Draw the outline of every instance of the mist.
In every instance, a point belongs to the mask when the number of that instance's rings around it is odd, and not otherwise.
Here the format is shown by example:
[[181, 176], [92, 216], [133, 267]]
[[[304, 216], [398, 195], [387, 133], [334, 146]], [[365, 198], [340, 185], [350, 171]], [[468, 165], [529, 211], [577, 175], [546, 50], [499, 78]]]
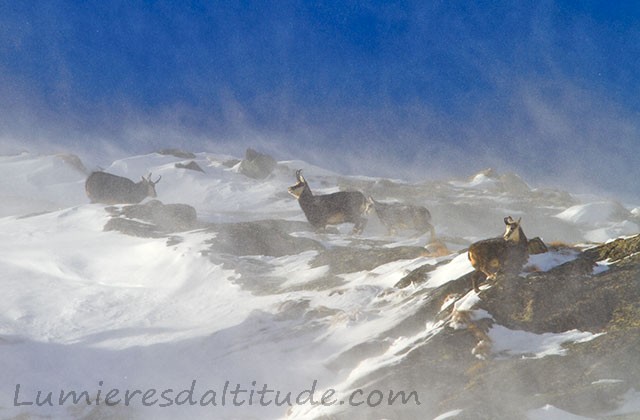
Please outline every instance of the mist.
[[620, 10], [604, 11], [587, 5], [581, 10], [559, 2], [545, 2], [532, 7], [428, 6], [417, 3], [349, 8], [331, 3], [311, 7], [296, 2], [275, 10], [253, 2], [244, 9], [233, 6], [183, 6], [167, 3], [148, 8], [121, 10], [90, 6], [50, 7], [7, 6], [1, 22], [0, 69], [0, 152], [9, 154], [24, 149], [47, 153], [64, 150], [101, 163], [134, 153], [147, 153], [168, 147], [242, 155], [247, 146], [264, 151], [279, 160], [300, 159], [350, 175], [381, 176], [415, 181], [427, 178], [464, 177], [486, 168], [516, 172], [529, 182], [606, 195], [628, 201], [637, 200], [639, 171], [634, 154], [639, 131], [636, 77], [630, 72], [640, 36]]
[[[300, 159], [347, 175], [363, 175], [416, 181], [447, 178], [466, 177], [490, 167], [501, 173], [514, 171], [533, 186], [553, 186], [577, 192], [598, 194], [627, 201], [637, 201], [639, 169], [635, 157], [638, 134], [638, 123], [631, 114], [610, 101], [565, 81], [539, 83], [524, 80], [505, 104], [471, 110], [467, 118], [456, 120], [423, 105], [401, 106], [362, 110], [342, 109], [313, 113], [307, 110], [289, 112], [279, 120], [265, 125], [252, 116], [251, 107], [234, 100], [224, 106], [224, 119], [212, 118], [199, 110], [185, 105], [176, 105], [152, 113], [139, 111], [127, 103], [87, 117], [74, 111], [56, 112], [35, 101], [26, 100], [3, 109], [0, 153], [10, 154], [25, 150], [40, 153], [73, 152], [90, 162], [104, 165], [128, 155], [153, 152], [165, 148], [179, 148], [192, 151], [209, 151], [242, 157], [247, 146], [269, 154], [280, 160]], [[294, 107], [283, 102], [274, 106], [289, 108]]]

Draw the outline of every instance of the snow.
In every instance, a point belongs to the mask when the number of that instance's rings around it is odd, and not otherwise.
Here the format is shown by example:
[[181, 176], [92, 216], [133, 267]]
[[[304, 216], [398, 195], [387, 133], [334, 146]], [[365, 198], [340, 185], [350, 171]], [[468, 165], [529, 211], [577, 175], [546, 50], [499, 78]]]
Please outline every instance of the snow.
[[468, 258], [468, 254], [466, 252], [456, 256], [448, 265], [437, 268], [434, 272], [430, 273], [429, 278], [426, 284], [426, 287], [436, 288], [452, 280], [454, 280], [474, 270]]
[[569, 223], [585, 229], [584, 237], [587, 241], [596, 242], [604, 242], [610, 238], [633, 234], [637, 233], [640, 229], [633, 216], [634, 213], [628, 210], [619, 203], [614, 201], [597, 201], [573, 206], [568, 208], [556, 215], [557, 218]]
[[[428, 322], [418, 334], [380, 339], [380, 333], [393, 328], [420, 310], [420, 299], [410, 297], [412, 292], [393, 288], [410, 271], [427, 264], [435, 266], [419, 289], [436, 288], [473, 271], [465, 251], [435, 258], [426, 256], [381, 264], [371, 270], [337, 275], [335, 285], [317, 285], [331, 275], [329, 266], [311, 267], [318, 251], [307, 251], [281, 257], [210, 255], [208, 241], [215, 240], [215, 232], [199, 230], [175, 234], [179, 241], [168, 243], [166, 238], [139, 238], [102, 230], [109, 217], [103, 205], [89, 204], [83, 190], [86, 173], [59, 156], [22, 155], [0, 157], [0, 283], [3, 293], [0, 315], [0, 345], [4, 353], [0, 363], [4, 379], [0, 384], [0, 417], [99, 417], [106, 406], [68, 405], [51, 407], [13, 406], [17, 383], [21, 401], [33, 401], [38, 391], [85, 390], [94, 398], [111, 390], [169, 390], [173, 398], [192, 387], [199, 397], [212, 389], [220, 399], [226, 384], [259, 391], [263, 385], [296, 395], [316, 383], [318, 390], [333, 388], [343, 395], [371, 373], [397, 363], [445, 328], [444, 322]], [[266, 180], [253, 180], [222, 164], [231, 157], [199, 152], [194, 160], [206, 173], [174, 168], [183, 159], [154, 153], [106, 163], [104, 170], [136, 180], [143, 175], [163, 176], [156, 189], [163, 203], [187, 203], [195, 208], [201, 222], [231, 222], [270, 219], [305, 221], [297, 202], [285, 190], [294, 183], [293, 169], [304, 168], [304, 175], [317, 193], [334, 191], [338, 174], [298, 161], [280, 162], [281, 168]], [[584, 239], [634, 230], [635, 221], [611, 216], [621, 213], [614, 205], [599, 202], [560, 210], [562, 203], [540, 204], [535, 217], [571, 224]], [[502, 357], [541, 357], [564, 354], [563, 344], [593, 339], [598, 335], [579, 331], [538, 335], [495, 326], [489, 331], [494, 353]], [[497, 181], [480, 174], [467, 183], [453, 182], [440, 192], [441, 209], [454, 209], [461, 201], [494, 199], [499, 223], [505, 209], [527, 221], [529, 201], [523, 206], [505, 196], [492, 196]], [[217, 405], [215, 418], [301, 418], [334, 413], [337, 407]], [[490, 237], [502, 234], [491, 225], [485, 227], [472, 216], [462, 220], [434, 213], [434, 223], [451, 249], [465, 247], [464, 237]], [[146, 407], [139, 393], [132, 405], [117, 407], [122, 417], [147, 418], [174, 418], [184, 413], [191, 418], [211, 418], [211, 407], [190, 406]], [[362, 358], [337, 372], [328, 368], [337, 356], [363, 343], [380, 342], [380, 352]], [[359, 246], [347, 233], [351, 226], [340, 226], [338, 235], [295, 231], [294, 236], [312, 238], [328, 247]], [[529, 263], [544, 271], [575, 258], [575, 253], [554, 252], [541, 256], [532, 256]], [[381, 247], [422, 246], [425, 238], [385, 238], [380, 231], [365, 230], [362, 240], [389, 240]], [[473, 291], [460, 300], [447, 302], [459, 311], [472, 311], [479, 298]], [[532, 419], [560, 413], [557, 409], [543, 408], [529, 412]], [[476, 229], [472, 235], [454, 236], [461, 224]], [[637, 395], [630, 395], [627, 407], [638, 401]], [[547, 232], [530, 232], [538, 236], [553, 234], [552, 228]], [[440, 418], [455, 417], [460, 411], [452, 411]]]
[[553, 268], [576, 259], [579, 254], [578, 250], [566, 250], [556, 251], [552, 250], [546, 253], [530, 255], [527, 263], [527, 267], [531, 267], [538, 271], [546, 272]]
[[456, 410], [452, 410], [448, 412], [442, 414], [436, 417], [434, 420], [445, 420], [454, 418], [463, 413], [464, 410], [458, 409]]
[[626, 213], [630, 212], [617, 202], [609, 201], [601, 201], [573, 206], [556, 215], [560, 219], [564, 220], [571, 223], [596, 226], [600, 225], [612, 220], [617, 221]]
[[529, 411], [527, 415], [527, 420], [592, 420], [592, 418], [575, 415], [562, 410], [555, 407], [551, 405], [546, 405], [541, 408]]
[[509, 329], [499, 325], [495, 325], [490, 329], [488, 334], [492, 342], [492, 352], [497, 355], [502, 355], [512, 357], [516, 356], [526, 358], [540, 358], [552, 355], [564, 355], [567, 351], [562, 345], [566, 343], [583, 343], [594, 339], [601, 335], [588, 332], [573, 330], [561, 333], [552, 333], [536, 334], [524, 331], [517, 331]]
[[61, 156], [36, 156], [25, 153], [17, 156], [0, 156], [0, 196], [2, 200], [2, 206], [0, 206], [0, 217], [12, 215], [20, 215], [49, 210], [59, 209], [86, 202], [86, 197], [84, 191], [84, 180], [86, 175], [77, 169], [65, 163]]
[[627, 416], [639, 413], [640, 411], [640, 392], [635, 389], [629, 389], [622, 397], [622, 403], [619, 408], [616, 409], [609, 413], [607, 415], [613, 417], [618, 416]]
[[483, 173], [477, 174], [468, 181], [463, 182], [459, 181], [452, 181], [451, 184], [457, 187], [484, 190], [494, 190], [498, 184], [498, 180], [492, 178]]

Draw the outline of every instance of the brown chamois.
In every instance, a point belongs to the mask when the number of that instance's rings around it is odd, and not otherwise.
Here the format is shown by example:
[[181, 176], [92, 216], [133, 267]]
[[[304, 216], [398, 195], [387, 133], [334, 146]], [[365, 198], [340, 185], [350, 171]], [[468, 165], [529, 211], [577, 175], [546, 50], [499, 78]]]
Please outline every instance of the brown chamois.
[[478, 281], [485, 278], [493, 281], [498, 273], [515, 273], [519, 272], [527, 261], [529, 256], [528, 249], [528, 241], [520, 225], [521, 219], [515, 221], [509, 216], [504, 218], [506, 229], [503, 237], [493, 238], [479, 241], [474, 243], [469, 247], [468, 256], [472, 266], [476, 269], [472, 277], [472, 284], [474, 291], [479, 292]]
[[160, 180], [161, 176], [155, 181], [151, 181], [151, 173], [146, 177], [142, 177], [141, 181], [135, 183], [129, 179], [100, 171], [97, 171], [90, 174], [85, 183], [85, 191], [92, 203], [117, 204], [137, 204], [147, 197], [157, 197], [155, 186]]
[[302, 170], [297, 170], [296, 175], [297, 183], [288, 188], [288, 192], [296, 198], [308, 221], [317, 230], [321, 230], [325, 229], [327, 225], [335, 225], [345, 223], [354, 223], [352, 234], [361, 234], [365, 227], [368, 220], [363, 215], [367, 207], [367, 202], [365, 197], [361, 192], [355, 191], [342, 191], [334, 193], [314, 196], [308, 184], [302, 175]]
[[387, 229], [389, 235], [395, 234], [398, 229], [404, 229], [415, 230], [418, 234], [422, 234], [428, 231], [430, 231], [431, 241], [435, 239], [435, 230], [431, 223], [431, 215], [428, 209], [423, 206], [399, 203], [385, 203], [377, 201], [370, 196], [368, 198], [369, 210], [373, 208], [380, 221]]

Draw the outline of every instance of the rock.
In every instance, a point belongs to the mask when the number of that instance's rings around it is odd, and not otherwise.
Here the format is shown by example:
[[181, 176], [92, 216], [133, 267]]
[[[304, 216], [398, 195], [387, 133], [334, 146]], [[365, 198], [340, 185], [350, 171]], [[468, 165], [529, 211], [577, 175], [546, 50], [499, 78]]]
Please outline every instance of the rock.
[[227, 160], [226, 159], [223, 163], [222, 161], [222, 165], [228, 168], [232, 168], [239, 164], [242, 161], [239, 159], [231, 159]]
[[548, 252], [548, 248], [547, 247], [544, 243], [541, 238], [537, 237], [528, 240], [528, 251], [530, 255], [540, 254]]
[[436, 269], [437, 266], [432, 264], [426, 264], [413, 270], [394, 285], [394, 287], [399, 288], [405, 288], [409, 286], [416, 286], [422, 283], [428, 279], [427, 275], [431, 272]]
[[147, 238], [158, 238], [163, 237], [166, 235], [158, 229], [157, 226], [151, 224], [125, 218], [111, 218], [105, 225], [103, 229], [105, 231], [115, 231], [132, 236]]
[[138, 204], [120, 207], [106, 207], [112, 216], [105, 226], [104, 230], [115, 230], [136, 236], [150, 237], [162, 236], [167, 233], [184, 231], [201, 227], [197, 220], [196, 210], [191, 206], [184, 204], [164, 204], [158, 200], [152, 200], [142, 204]]
[[585, 253], [588, 257], [595, 261], [602, 260], [608, 260], [611, 262], [618, 261], [634, 254], [640, 252], [640, 234], [629, 238], [620, 238], [600, 246], [589, 249]]
[[175, 164], [175, 167], [179, 169], [185, 169], [197, 171], [204, 173], [206, 172], [194, 161], [192, 161], [187, 164], [182, 163], [180, 162]]
[[[492, 287], [482, 290], [474, 307], [474, 315], [454, 310], [456, 304], [443, 305], [470, 294], [470, 273], [435, 289], [416, 287], [410, 299], [421, 302], [421, 308], [396, 325], [380, 331], [378, 337], [347, 350], [333, 358], [329, 367], [337, 371], [367, 357], [383, 360], [382, 355], [399, 358], [388, 365], [358, 378], [353, 386], [371, 389], [409, 389], [418, 391], [421, 404], [398, 407], [377, 407], [369, 413], [362, 411], [362, 417], [432, 418], [452, 410], [461, 410], [460, 419], [527, 419], [529, 412], [549, 404], [573, 414], [594, 418], [605, 418], [620, 405], [622, 395], [640, 388], [640, 251], [640, 236], [616, 240], [582, 252], [573, 260], [545, 272], [531, 273], [525, 276], [498, 276]], [[592, 339], [585, 342], [576, 341], [563, 346], [564, 355], [526, 357], [492, 353], [492, 329], [497, 327], [519, 334], [529, 333], [533, 337], [550, 337], [554, 334], [575, 330], [593, 333]], [[401, 280], [402, 285], [419, 284], [435, 267], [421, 266]], [[390, 344], [405, 337], [421, 336], [425, 337], [403, 348]], [[608, 271], [593, 270], [594, 262], [609, 259]], [[478, 359], [480, 349], [484, 349], [484, 359]], [[425, 328], [435, 329], [426, 335]], [[349, 415], [347, 410], [336, 415]], [[408, 293], [410, 288], [397, 293]]]
[[212, 249], [219, 253], [226, 253], [239, 256], [252, 255], [260, 255], [278, 257], [297, 254], [305, 251], [314, 250], [319, 251], [325, 249], [320, 243], [314, 240], [306, 238], [300, 238], [289, 235], [278, 221], [264, 221], [218, 224], [211, 225], [207, 230], [215, 233], [215, 238], [208, 241]]
[[369, 271], [383, 264], [404, 259], [414, 259], [426, 255], [425, 248], [414, 246], [402, 246], [390, 248], [382, 248], [364, 249], [352, 247], [347, 247], [337, 246], [320, 253], [311, 263], [311, 267], [317, 267], [328, 265], [331, 273], [340, 274], [351, 273], [361, 271]]
[[81, 173], [87, 175], [91, 172], [86, 168], [82, 161], [77, 155], [68, 153], [63, 153], [55, 156], [61, 159], [61, 160]]
[[270, 156], [265, 154], [262, 154], [250, 148], [248, 148], [245, 155], [245, 159], [240, 162], [239, 172], [251, 178], [258, 179], [264, 179], [272, 173], [277, 164], [276, 160]]
[[178, 158], [185, 159], [192, 159], [196, 158], [196, 155], [190, 152], [183, 151], [179, 149], [173, 148], [166, 148], [168, 149], [163, 149], [157, 152], [160, 154], [165, 155], [170, 155]]
[[531, 190], [529, 186], [517, 174], [513, 173], [508, 173], [500, 176], [500, 180], [504, 191], [516, 195], [524, 195], [529, 194]]

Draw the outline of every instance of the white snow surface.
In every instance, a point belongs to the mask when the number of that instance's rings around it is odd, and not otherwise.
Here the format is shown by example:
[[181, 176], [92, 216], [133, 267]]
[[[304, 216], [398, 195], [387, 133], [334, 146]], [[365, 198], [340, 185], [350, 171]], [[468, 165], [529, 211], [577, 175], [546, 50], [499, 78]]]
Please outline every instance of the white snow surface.
[[[392, 366], [444, 327], [442, 323], [429, 323], [418, 335], [389, 338], [375, 356], [365, 355], [350, 368], [336, 372], [328, 367], [336, 355], [372, 340], [419, 309], [419, 303], [406, 298], [409, 293], [392, 287], [408, 272], [424, 264], [439, 264], [422, 287], [435, 288], [472, 270], [465, 253], [398, 261], [378, 266], [375, 270], [342, 275], [343, 284], [326, 290], [307, 286], [326, 274], [327, 267], [309, 267], [317, 252], [308, 251], [286, 257], [225, 257], [224, 264], [204, 253], [213, 235], [201, 230], [179, 233], [180, 241], [168, 246], [166, 238], [140, 238], [102, 230], [109, 217], [102, 204], [89, 204], [84, 192], [85, 173], [58, 156], [23, 155], [0, 157], [0, 282], [3, 292], [0, 315], [0, 366], [4, 376], [0, 384], [0, 419], [16, 416], [65, 418], [101, 415], [108, 392], [115, 389], [121, 417], [146, 418], [307, 418], [332, 413], [335, 407], [260, 405], [256, 393], [252, 405], [220, 401], [225, 387], [248, 390], [241, 396], [247, 401], [251, 390], [271, 389], [296, 395], [311, 388], [337, 390], [336, 398], [354, 389], [359, 379], [384, 366]], [[163, 203], [185, 203], [194, 207], [203, 222], [231, 222], [268, 219], [305, 220], [296, 200], [285, 192], [294, 182], [293, 169], [302, 168], [315, 193], [335, 191], [338, 175], [299, 161], [280, 162], [281, 168], [265, 180], [253, 180], [222, 164], [229, 156], [198, 152], [195, 160], [207, 173], [174, 168], [183, 159], [152, 153], [105, 164], [105, 171], [135, 179], [150, 172], [163, 178], [156, 188]], [[611, 204], [589, 203], [567, 207], [564, 199], [554, 203], [551, 192], [542, 205], [512, 201], [503, 192], [495, 196], [488, 214], [500, 214], [497, 224], [479, 227], [475, 216], [462, 221], [478, 230], [473, 235], [457, 235], [461, 219], [444, 217], [446, 209], [465, 208], [475, 199], [486, 202], [497, 181], [478, 175], [467, 185], [457, 183], [425, 206], [442, 209], [433, 213], [436, 231], [443, 232], [451, 249], [462, 248], [471, 237], [501, 236], [500, 222], [506, 210], [522, 218], [525, 231], [531, 207], [531, 236], [552, 236], [561, 222], [563, 232], [573, 232], [578, 239], [588, 240], [596, 228], [604, 237], [624, 224], [627, 233], [637, 227], [633, 212], [624, 220], [612, 216]], [[578, 331], [538, 336], [495, 327], [490, 332], [496, 354], [510, 357], [562, 355], [562, 343], [585, 341], [595, 335]], [[50, 391], [56, 401], [61, 391], [86, 391], [94, 404], [31, 405], [40, 390], [42, 401]], [[249, 267], [284, 281], [258, 294], [237, 281], [253, 275]], [[331, 246], [349, 243], [349, 226], [339, 226], [340, 234], [299, 233]], [[574, 256], [549, 254], [529, 261], [545, 270], [569, 260]], [[559, 416], [557, 409], [543, 408], [529, 412], [529, 418], [580, 418]], [[384, 230], [372, 222], [362, 236], [374, 240], [384, 237]], [[202, 407], [187, 401], [190, 395], [200, 402], [212, 396], [215, 390], [217, 407]], [[396, 244], [417, 244], [425, 238], [397, 237]], [[461, 310], [471, 310], [475, 299], [470, 296]]]
[[510, 330], [500, 325], [496, 325], [489, 330], [489, 336], [492, 342], [492, 352], [498, 355], [503, 355], [507, 357], [518, 356], [524, 358], [540, 358], [552, 355], [564, 355], [567, 350], [562, 345], [566, 343], [580, 343], [592, 340], [602, 334], [596, 334], [574, 330], [569, 331], [562, 333], [552, 333], [536, 334], [524, 331], [518, 331]]
[[528, 420], [592, 420], [591, 418], [572, 414], [551, 405], [546, 405], [541, 408], [529, 411], [527, 415]]

